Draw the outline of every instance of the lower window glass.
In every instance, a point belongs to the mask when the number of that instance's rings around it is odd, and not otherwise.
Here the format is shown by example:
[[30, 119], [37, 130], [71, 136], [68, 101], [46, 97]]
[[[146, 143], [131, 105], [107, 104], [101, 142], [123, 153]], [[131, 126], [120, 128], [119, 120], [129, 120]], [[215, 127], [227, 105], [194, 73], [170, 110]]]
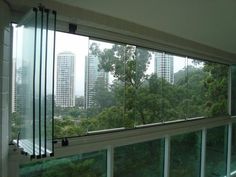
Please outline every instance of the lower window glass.
[[233, 124], [232, 135], [232, 147], [231, 162], [231, 175], [234, 177], [236, 176], [236, 123]]
[[218, 127], [207, 130], [206, 152], [206, 160], [205, 173], [205, 177], [219, 177], [226, 176], [226, 172], [227, 152], [227, 127], [225, 126], [220, 126], [222, 127]]
[[179, 135], [171, 137], [171, 147], [170, 168], [170, 177], [199, 177], [200, 175], [200, 167], [201, 147], [201, 133], [199, 132], [196, 132], [192, 133], [180, 135]]
[[143, 143], [136, 144], [124, 146], [116, 148], [115, 147], [114, 158], [114, 177], [162, 177], [163, 171], [163, 154], [164, 156], [163, 140], [154, 140], [156, 141], [151, 141]]
[[20, 168], [20, 177], [79, 177], [77, 176], [86, 177], [105, 177], [107, 176], [106, 171], [106, 151], [104, 150], [105, 151], [101, 151], [83, 154], [71, 156], [69, 157], [61, 158], [50, 160], [46, 160], [41, 162], [31, 163], [26, 165], [22, 165]]

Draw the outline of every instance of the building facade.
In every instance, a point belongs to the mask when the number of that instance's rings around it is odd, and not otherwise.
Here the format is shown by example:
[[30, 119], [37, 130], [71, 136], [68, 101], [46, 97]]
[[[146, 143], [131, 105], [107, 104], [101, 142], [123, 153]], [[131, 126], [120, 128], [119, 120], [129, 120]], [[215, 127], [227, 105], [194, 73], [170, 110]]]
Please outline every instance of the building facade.
[[95, 86], [97, 85], [105, 87], [108, 87], [108, 73], [102, 70], [99, 70], [99, 66], [98, 68], [99, 62], [99, 57], [91, 54], [90, 53], [88, 57], [85, 57], [85, 97], [85, 109], [90, 108], [94, 105], [94, 97], [96, 93]]
[[156, 52], [158, 53], [155, 53], [155, 59], [154, 70], [158, 77], [163, 78], [167, 81], [172, 84], [174, 83], [174, 79], [173, 64], [174, 61], [173, 56], [165, 53]]
[[59, 53], [57, 57], [57, 68], [56, 91], [56, 105], [60, 107], [74, 107], [75, 105], [75, 100], [74, 73], [75, 56], [73, 53], [69, 52], [62, 52], [64, 53]]

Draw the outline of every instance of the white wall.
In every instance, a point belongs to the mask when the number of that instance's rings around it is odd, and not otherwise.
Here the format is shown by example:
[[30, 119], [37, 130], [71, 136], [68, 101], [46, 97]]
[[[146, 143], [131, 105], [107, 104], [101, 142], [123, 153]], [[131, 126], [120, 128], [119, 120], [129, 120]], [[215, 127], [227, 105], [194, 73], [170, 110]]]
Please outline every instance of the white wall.
[[8, 160], [8, 138], [9, 134], [8, 131], [9, 109], [9, 83], [11, 54], [11, 50], [10, 46], [11, 42], [9, 21], [10, 17], [10, 10], [6, 3], [1, 0], [0, 1], [0, 54], [0, 177], [8, 177], [7, 172], [8, 166], [7, 168]]

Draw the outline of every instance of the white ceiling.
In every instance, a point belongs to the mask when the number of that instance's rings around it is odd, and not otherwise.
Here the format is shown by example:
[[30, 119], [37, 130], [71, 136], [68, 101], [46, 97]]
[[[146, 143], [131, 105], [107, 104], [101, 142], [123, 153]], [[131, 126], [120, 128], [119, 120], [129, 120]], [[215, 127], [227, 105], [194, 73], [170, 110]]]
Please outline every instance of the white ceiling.
[[79, 7], [103, 14], [122, 19], [142, 25], [165, 32], [187, 39], [226, 51], [233, 53], [236, 53], [236, 0], [65, 0], [54, 0], [56, 1]]

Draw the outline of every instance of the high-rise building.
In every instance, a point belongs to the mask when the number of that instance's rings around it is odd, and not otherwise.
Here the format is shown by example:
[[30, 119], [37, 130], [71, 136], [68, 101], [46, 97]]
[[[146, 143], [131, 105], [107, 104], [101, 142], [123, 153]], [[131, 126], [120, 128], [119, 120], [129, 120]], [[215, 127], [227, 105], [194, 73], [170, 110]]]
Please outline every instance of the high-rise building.
[[85, 57], [85, 107], [86, 109], [92, 107], [92, 106], [94, 103], [94, 95], [96, 94], [95, 87], [97, 85], [105, 87], [108, 87], [108, 73], [102, 70], [99, 70], [99, 66], [98, 68], [99, 62], [99, 57], [91, 54], [89, 54], [89, 57]]
[[75, 56], [73, 53], [69, 52], [61, 52], [63, 53], [59, 53], [57, 57], [57, 68], [56, 91], [56, 105], [62, 107], [74, 107], [75, 105], [75, 97], [74, 78], [74, 70]]
[[154, 70], [158, 77], [163, 78], [167, 81], [172, 84], [174, 83], [174, 79], [173, 64], [173, 56], [165, 53], [161, 53], [157, 52], [156, 54], [155, 52], [155, 59]]

